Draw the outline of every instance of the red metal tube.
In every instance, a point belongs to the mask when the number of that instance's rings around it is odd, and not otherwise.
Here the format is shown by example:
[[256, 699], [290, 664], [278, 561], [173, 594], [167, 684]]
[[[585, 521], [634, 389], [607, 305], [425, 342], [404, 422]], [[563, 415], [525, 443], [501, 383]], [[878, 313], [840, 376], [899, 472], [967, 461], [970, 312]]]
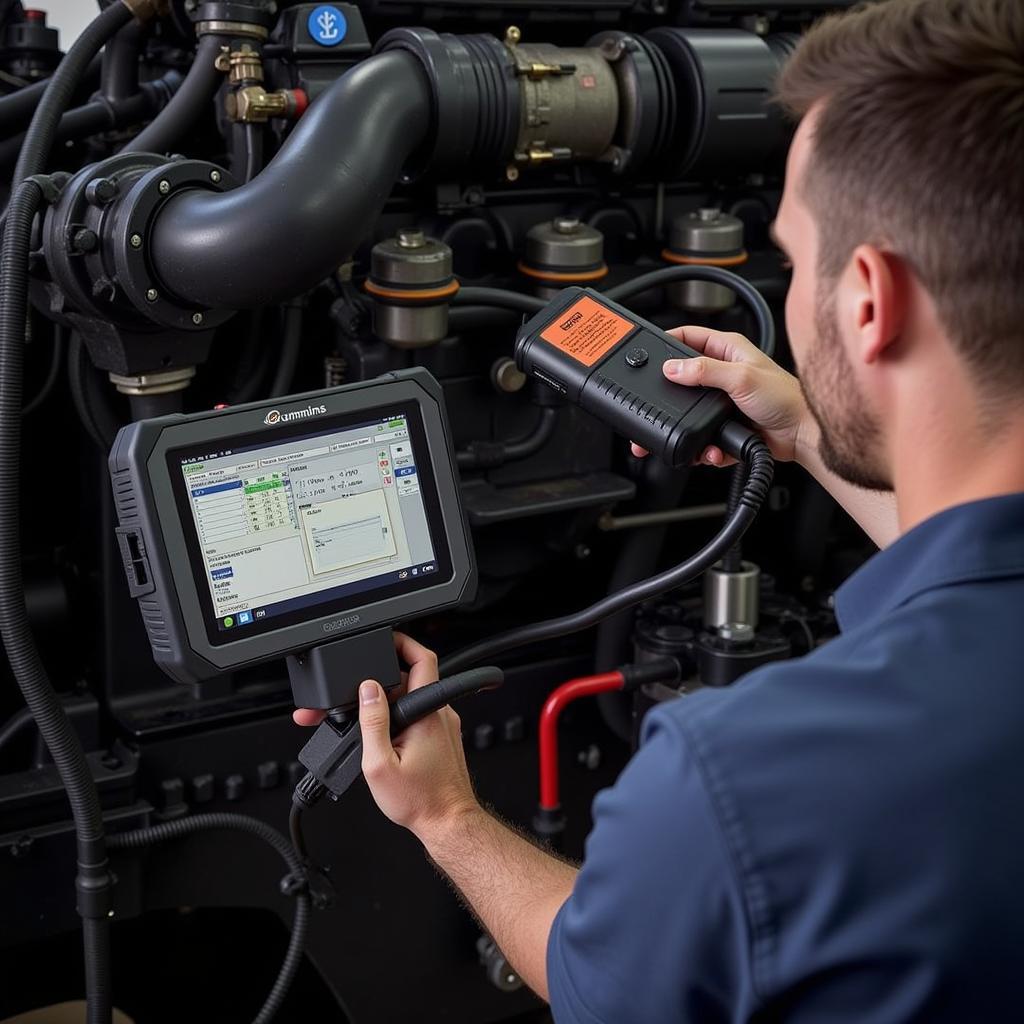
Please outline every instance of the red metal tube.
[[539, 721], [540, 806], [543, 810], [557, 810], [559, 806], [559, 778], [557, 728], [559, 716], [567, 705], [579, 698], [624, 688], [625, 681], [621, 670], [573, 679], [561, 685], [550, 694], [543, 707]]

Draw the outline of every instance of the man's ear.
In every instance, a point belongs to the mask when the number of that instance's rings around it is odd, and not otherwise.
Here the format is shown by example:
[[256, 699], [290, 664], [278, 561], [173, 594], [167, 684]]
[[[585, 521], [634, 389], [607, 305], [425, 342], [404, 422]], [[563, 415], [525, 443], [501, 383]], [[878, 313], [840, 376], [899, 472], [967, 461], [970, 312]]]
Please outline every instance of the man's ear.
[[856, 352], [864, 363], [873, 363], [883, 356], [902, 334], [906, 315], [908, 299], [907, 269], [899, 257], [866, 244], [857, 247], [851, 256], [846, 277], [846, 286], [841, 300], [851, 314]]

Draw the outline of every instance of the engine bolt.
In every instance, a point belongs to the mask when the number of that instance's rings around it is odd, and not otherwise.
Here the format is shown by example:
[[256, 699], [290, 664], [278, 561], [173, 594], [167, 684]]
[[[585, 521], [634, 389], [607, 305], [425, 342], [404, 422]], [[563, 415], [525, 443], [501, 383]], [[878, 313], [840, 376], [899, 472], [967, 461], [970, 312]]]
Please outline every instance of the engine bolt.
[[522, 35], [521, 31], [517, 26], [511, 25], [506, 29], [505, 38], [505, 44], [511, 47], [516, 45], [521, 41]]
[[166, 195], [170, 192], [171, 187], [170, 183], [166, 180], [161, 180], [158, 185], [158, 189], [161, 194]]
[[400, 246], [404, 248], [420, 248], [424, 246], [426, 242], [423, 232], [417, 229], [402, 228], [397, 231], [397, 238]]
[[198, 326], [203, 323], [204, 318], [202, 313], [197, 312], [192, 315], [192, 320], [194, 324]]
[[154, 288], [149, 288], [146, 292], [146, 297], [147, 301], [151, 302], [155, 302], [158, 298], [158, 291]]
[[513, 164], [509, 164], [506, 168], [505, 174], [506, 178], [509, 182], [513, 182], [517, 181], [520, 175], [519, 168]]
[[72, 244], [75, 251], [80, 252], [92, 252], [98, 247], [98, 239], [95, 232], [86, 228], [76, 230], [72, 240]]
[[136, 249], [141, 248], [143, 241], [141, 235], [136, 233], [131, 235], [129, 240], [131, 247], [136, 248]]
[[210, 178], [213, 183], [219, 183], [221, 179], [221, 174], [219, 170], [213, 169], [210, 173]]
[[553, 225], [556, 232], [567, 235], [577, 233], [581, 226], [580, 220], [576, 217], [564, 216], [554, 218]]

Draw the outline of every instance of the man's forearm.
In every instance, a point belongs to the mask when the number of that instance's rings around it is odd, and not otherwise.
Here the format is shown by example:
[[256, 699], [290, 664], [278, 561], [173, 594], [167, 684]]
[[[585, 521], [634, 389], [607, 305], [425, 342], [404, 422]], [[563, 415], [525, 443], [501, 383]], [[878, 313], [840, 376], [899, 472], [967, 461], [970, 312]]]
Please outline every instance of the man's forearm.
[[825, 466], [818, 449], [818, 429], [814, 424], [798, 439], [796, 455], [797, 460], [834, 498], [880, 548], [888, 547], [900, 534], [897, 509], [894, 493], [877, 491], [858, 487], [843, 480]]
[[546, 954], [548, 938], [555, 915], [572, 890], [577, 869], [542, 850], [480, 808], [474, 808], [424, 832], [420, 837], [430, 856], [461, 893], [503, 953], [530, 988], [547, 1000]]

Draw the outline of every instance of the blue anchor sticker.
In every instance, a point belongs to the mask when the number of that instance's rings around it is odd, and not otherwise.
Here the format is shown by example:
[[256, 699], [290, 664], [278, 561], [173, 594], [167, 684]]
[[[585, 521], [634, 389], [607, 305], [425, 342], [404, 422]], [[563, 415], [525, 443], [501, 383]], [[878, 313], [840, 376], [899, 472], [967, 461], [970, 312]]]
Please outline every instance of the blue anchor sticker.
[[335, 46], [343, 40], [347, 32], [347, 22], [343, 13], [336, 7], [329, 5], [320, 5], [313, 9], [308, 18], [307, 25], [311, 38], [320, 45], [330, 47]]

